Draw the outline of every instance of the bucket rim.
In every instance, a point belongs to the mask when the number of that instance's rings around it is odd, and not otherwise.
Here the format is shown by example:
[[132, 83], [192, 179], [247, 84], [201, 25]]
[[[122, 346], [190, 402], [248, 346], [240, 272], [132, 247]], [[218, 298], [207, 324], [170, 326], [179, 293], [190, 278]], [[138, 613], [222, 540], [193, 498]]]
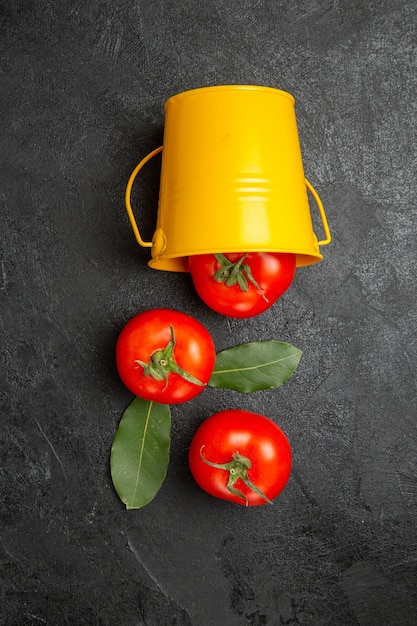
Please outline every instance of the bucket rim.
[[190, 250], [186, 253], [172, 252], [167, 254], [163, 253], [160, 255], [152, 258], [148, 261], [148, 265], [154, 269], [162, 269], [176, 271], [188, 271], [188, 257], [200, 255], [224, 253], [239, 253], [244, 254], [250, 252], [264, 252], [290, 254], [296, 255], [296, 266], [299, 267], [316, 264], [323, 260], [323, 256], [320, 250], [302, 249], [295, 250], [292, 246], [289, 250], [283, 246], [265, 246], [261, 247], [257, 246], [249, 246], [245, 247], [239, 246], [230, 246], [226, 252], [221, 248], [213, 247], [205, 249], [201, 248]]
[[164, 109], [175, 99], [193, 95], [198, 95], [204, 92], [239, 91], [254, 91], [270, 93], [288, 98], [294, 105], [295, 101], [294, 96], [288, 92], [274, 87], [260, 85], [242, 84], [225, 84], [223, 85], [217, 85], [201, 87], [187, 90], [180, 92], [169, 97], [164, 104]]

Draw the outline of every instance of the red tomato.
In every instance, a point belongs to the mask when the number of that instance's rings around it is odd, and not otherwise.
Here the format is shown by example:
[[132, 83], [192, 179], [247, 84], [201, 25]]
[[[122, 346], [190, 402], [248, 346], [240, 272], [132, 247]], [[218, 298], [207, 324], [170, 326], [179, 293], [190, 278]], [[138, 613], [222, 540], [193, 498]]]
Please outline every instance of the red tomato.
[[211, 336], [207, 329], [191, 316], [173, 310], [160, 308], [143, 312], [137, 315], [128, 322], [119, 335], [116, 346], [116, 362], [119, 375], [126, 386], [136, 395], [144, 399], [165, 404], [174, 404], [187, 401], [199, 394], [205, 388], [213, 370], [216, 356], [215, 347]]
[[265, 416], [242, 410], [234, 409], [219, 412], [206, 419], [196, 431], [189, 450], [189, 464], [191, 472], [198, 485], [208, 493], [218, 498], [246, 506], [255, 506], [269, 503], [282, 491], [290, 476], [292, 457], [289, 441], [283, 431], [271, 420]]
[[296, 255], [288, 253], [250, 252], [246, 254], [238, 253], [194, 255], [188, 258], [189, 269], [196, 291], [205, 304], [215, 311], [226, 316], [240, 318], [245, 318], [254, 316], [264, 312], [286, 291], [293, 281], [296, 270]]

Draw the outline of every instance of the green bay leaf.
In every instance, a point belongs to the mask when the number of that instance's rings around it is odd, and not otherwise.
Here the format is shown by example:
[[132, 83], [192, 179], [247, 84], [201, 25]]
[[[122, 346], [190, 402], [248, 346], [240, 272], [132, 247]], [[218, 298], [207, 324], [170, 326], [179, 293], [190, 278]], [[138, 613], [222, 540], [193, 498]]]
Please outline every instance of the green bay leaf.
[[214, 370], [210, 379], [208, 385], [215, 388], [230, 389], [244, 393], [250, 393], [256, 391], [270, 389], [278, 387], [285, 383], [297, 367], [303, 352], [291, 344], [274, 340], [269, 340], [244, 344], [217, 353]]
[[135, 398], [123, 414], [115, 435], [111, 448], [110, 461], [111, 476], [116, 492], [128, 509], [138, 509], [149, 503], [155, 496], [161, 487], [166, 475], [169, 462], [170, 441], [171, 433], [171, 415], [169, 406]]

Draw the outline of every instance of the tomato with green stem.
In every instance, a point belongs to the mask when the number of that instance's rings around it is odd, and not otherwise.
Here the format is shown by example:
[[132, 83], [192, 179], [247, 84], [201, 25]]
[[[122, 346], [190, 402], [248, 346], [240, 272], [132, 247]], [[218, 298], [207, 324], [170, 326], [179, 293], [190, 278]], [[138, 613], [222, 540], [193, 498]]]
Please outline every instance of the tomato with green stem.
[[257, 252], [243, 253], [209, 254], [190, 256], [188, 260], [188, 265], [196, 291], [205, 304], [215, 311], [228, 317], [245, 318], [255, 316], [264, 312], [287, 290], [293, 281], [296, 270], [296, 255], [289, 253]]
[[216, 353], [214, 343], [208, 330], [199, 322], [187, 314], [170, 309], [160, 308], [139, 313], [128, 322], [119, 335], [116, 345], [116, 363], [119, 374], [127, 388], [140, 398], [164, 404], [175, 404], [188, 401], [203, 391], [207, 384], [214, 368]]
[[239, 409], [231, 409], [219, 412], [206, 419], [197, 430], [191, 442], [188, 459], [190, 470], [197, 484], [208, 493], [218, 498], [246, 506], [257, 506], [269, 503], [283, 490], [290, 476], [292, 459], [291, 447], [287, 437], [280, 427], [272, 420], [262, 415]]

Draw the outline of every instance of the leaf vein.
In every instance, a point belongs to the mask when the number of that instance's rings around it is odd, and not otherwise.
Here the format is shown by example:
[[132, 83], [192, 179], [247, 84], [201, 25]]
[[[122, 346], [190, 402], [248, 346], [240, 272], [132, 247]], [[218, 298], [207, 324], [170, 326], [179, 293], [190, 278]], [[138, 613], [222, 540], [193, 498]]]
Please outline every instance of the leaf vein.
[[149, 424], [150, 417], [153, 405], [153, 402], [150, 402], [146, 416], [145, 423], [143, 431], [143, 436], [140, 449], [139, 456], [138, 466], [134, 488], [132, 498], [132, 503], [134, 503], [139, 483], [139, 480], [142, 468], [142, 462], [145, 444], [146, 437]]
[[255, 370], [259, 370], [262, 368], [269, 367], [281, 362], [294, 358], [294, 354], [289, 356], [272, 361], [261, 364], [257, 364], [252, 366], [248, 366], [236, 368], [220, 370], [214, 370], [213, 373], [217, 375], [231, 373], [236, 373], [234, 372], [240, 373], [246, 371]]

